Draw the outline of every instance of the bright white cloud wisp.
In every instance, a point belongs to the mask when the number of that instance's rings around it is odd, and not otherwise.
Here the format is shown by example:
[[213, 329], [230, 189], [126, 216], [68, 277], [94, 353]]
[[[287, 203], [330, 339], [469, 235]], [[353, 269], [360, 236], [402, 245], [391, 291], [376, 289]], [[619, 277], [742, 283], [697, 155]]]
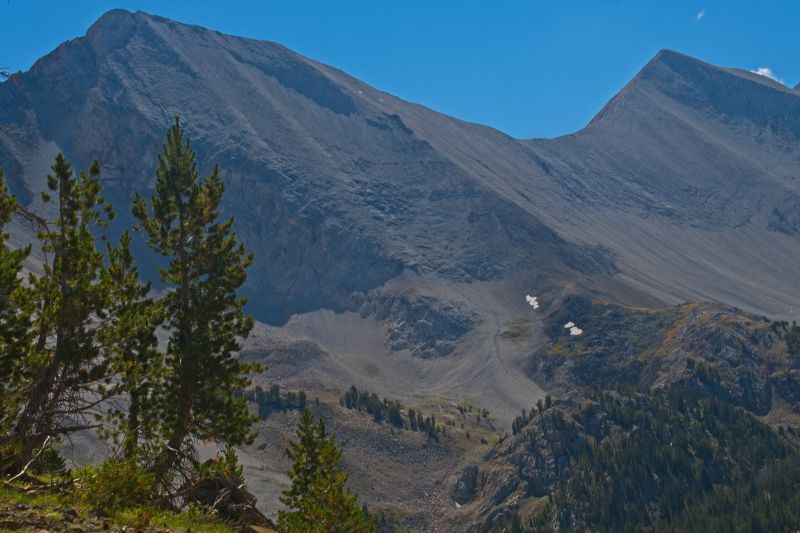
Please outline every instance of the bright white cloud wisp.
[[759, 67], [754, 70], [751, 70], [751, 72], [768, 78], [779, 83], [783, 84], [783, 80], [777, 77], [777, 76], [770, 67]]
[[696, 19], [696, 21], [701, 21], [706, 15], [706, 9], [704, 8], [697, 13], [695, 17]]

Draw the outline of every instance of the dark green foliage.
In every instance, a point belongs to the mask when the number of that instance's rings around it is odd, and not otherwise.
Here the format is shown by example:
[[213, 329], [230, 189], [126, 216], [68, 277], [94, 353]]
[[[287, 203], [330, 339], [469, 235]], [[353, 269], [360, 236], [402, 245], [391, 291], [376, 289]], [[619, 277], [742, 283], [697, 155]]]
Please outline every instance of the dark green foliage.
[[37, 475], [46, 476], [50, 476], [54, 478], [65, 477], [69, 472], [66, 462], [62, 456], [54, 448], [48, 447], [40, 454], [32, 462], [29, 470]]
[[408, 410], [409, 428], [413, 431], [418, 431], [419, 427], [417, 423], [416, 412], [414, 409], [409, 408]]
[[127, 409], [112, 408], [108, 415], [110, 426], [105, 432], [122, 446], [126, 457], [131, 458], [138, 454], [149, 455], [149, 449], [159, 440], [158, 409], [159, 392], [164, 385], [164, 358], [157, 348], [156, 330], [163, 321], [163, 305], [146, 297], [151, 287], [141, 283], [131, 250], [131, 237], [126, 231], [121, 237], [119, 247], [107, 246], [108, 267], [104, 272], [106, 284], [111, 290], [110, 319], [101, 332], [102, 341], [108, 348], [107, 356], [111, 359], [111, 370], [118, 377], [112, 393], [129, 398]]
[[30, 247], [14, 250], [9, 249], [7, 245], [8, 236], [4, 228], [10, 220], [16, 206], [16, 201], [8, 192], [4, 183], [3, 172], [0, 168], [0, 375], [4, 377], [0, 382], [0, 433], [7, 432], [20, 406], [21, 394], [19, 388], [28, 372], [27, 357], [31, 341], [30, 328], [33, 310], [27, 289], [22, 285], [20, 277], [22, 262], [29, 253]]
[[394, 426], [400, 428], [404, 428], [404, 422], [401, 415], [402, 405], [396, 401], [391, 401], [385, 398], [381, 399], [374, 393], [370, 393], [366, 391], [357, 389], [354, 385], [341, 398], [340, 404], [349, 409], [355, 409], [359, 411], [365, 411], [373, 416], [374, 422], [381, 423], [385, 421]]
[[332, 436], [327, 433], [323, 419], [315, 423], [309, 411], [305, 410], [301, 415], [297, 431], [297, 440], [290, 443], [286, 453], [294, 463], [289, 475], [293, 483], [282, 495], [281, 500], [290, 510], [279, 512], [278, 528], [280, 532], [342, 533], [377, 532], [377, 525], [359, 506], [356, 496], [345, 486], [348, 477], [339, 466], [341, 459], [341, 452]]
[[[118, 445], [110, 470], [124, 463], [146, 468], [156, 476], [166, 502], [176, 494], [175, 488], [198, 473], [193, 444], [201, 439], [229, 445], [249, 442], [252, 418], [244, 399], [233, 394], [249, 385], [246, 374], [261, 367], [242, 363], [234, 356], [254, 322], [243, 313], [244, 300], [237, 295], [252, 259], [232, 232], [232, 220], [217, 221], [224, 187], [216, 169], [207, 179], [198, 179], [192, 151], [176, 119], [158, 163], [155, 195], [149, 205], [137, 196], [133, 210], [150, 245], [170, 260], [161, 277], [168, 290], [159, 302], [148, 298], [149, 286], [140, 282], [127, 231], [116, 245], [99, 246], [114, 210], [102, 199], [98, 162], [94, 162], [88, 172], [75, 174], [61, 153], [57, 157], [41, 200], [54, 203], [56, 217], [50, 222], [17, 206], [0, 181], [0, 369], [4, 374], [0, 404], [0, 471], [20, 474], [67, 434], [92, 428]], [[42, 275], [30, 275], [28, 287], [19, 282], [20, 263], [29, 250], [9, 251], [3, 229], [14, 210], [39, 226], [38, 236], [44, 256]], [[159, 351], [155, 331], [163, 324], [172, 336], [165, 351]]]
[[[416, 418], [414, 423], [410, 424], [410, 428], [415, 431], [419, 431], [427, 434], [430, 439], [438, 440], [436, 425], [435, 416], [425, 417], [421, 412], [417, 411], [416, 414]], [[409, 419], [411, 416], [412, 410], [409, 410]]]
[[[523, 427], [525, 427], [528, 423], [535, 415], [537, 411], [533, 407], [528, 411], [523, 409], [520, 414], [512, 421], [512, 434], [516, 435], [517, 433], [521, 432]], [[548, 398], [550, 397], [548, 394]]]
[[785, 337], [788, 354], [796, 361], [800, 361], [800, 328], [795, 321], [793, 321], [787, 332]]
[[153, 501], [153, 490], [155, 479], [154, 474], [142, 470], [136, 462], [130, 459], [116, 459], [112, 458], [96, 466], [88, 466], [76, 472], [78, 483], [78, 493], [81, 499], [98, 511], [105, 513], [118, 509], [134, 507], [138, 505], [145, 505]]
[[[102, 198], [98, 162], [76, 176], [63, 156], [58, 154], [41, 200], [55, 203], [56, 219], [48, 221], [17, 205], [6, 189], [0, 174], [0, 382], [0, 475], [14, 474], [7, 482], [39, 482], [30, 474], [58, 477], [96, 510], [106, 513], [133, 506], [217, 505], [200, 497], [209, 486], [215, 499], [229, 497], [217, 482], [232, 479], [239, 492], [244, 478], [233, 445], [250, 442], [252, 421], [247, 402], [248, 373], [262, 370], [259, 365], [241, 363], [236, 355], [254, 323], [243, 311], [245, 300], [237, 295], [252, 259], [233, 232], [233, 220], [218, 221], [224, 186], [216, 168], [204, 180], [198, 177], [193, 153], [176, 118], [158, 162], [155, 193], [149, 203], [137, 195], [132, 209], [147, 243], [169, 261], [160, 276], [167, 290], [160, 300], [149, 298], [150, 286], [141, 282], [132, 252], [130, 234], [123, 232], [118, 246], [99, 246], [113, 211]], [[282, 513], [282, 531], [377, 531], [374, 524], [345, 485], [347, 477], [338, 465], [342, 454], [322, 423], [315, 424], [306, 410], [307, 393], [290, 391], [282, 396], [277, 385], [268, 391], [257, 387], [252, 393], [262, 412], [275, 408], [304, 410], [298, 442], [286, 452], [295, 460], [294, 483], [285, 500], [292, 510]], [[111, 458], [99, 465], [82, 469], [73, 477], [56, 451], [60, 437], [85, 429], [93, 429], [116, 444]], [[15, 212], [37, 225], [44, 261], [41, 275], [30, 275], [28, 285], [21, 282], [20, 273], [29, 248], [10, 250], [5, 227]], [[215, 459], [200, 464], [193, 448], [198, 441], [214, 441], [225, 450]], [[256, 518], [250, 495], [244, 490], [234, 514], [235, 520]], [[399, 403], [384, 401], [385, 418], [394, 424], [403, 424]], [[160, 349], [155, 331], [161, 326], [171, 336], [165, 349]]]
[[693, 363], [693, 373], [703, 384], [712, 385], [719, 382], [720, 378], [719, 370], [717, 368], [710, 364], [702, 362]]
[[48, 192], [42, 195], [44, 201], [50, 201], [55, 196], [57, 215], [54, 222], [40, 229], [38, 236], [45, 254], [42, 276], [31, 278], [30, 297], [36, 308], [34, 328], [37, 338], [23, 359], [25, 370], [18, 385], [20, 408], [9, 433], [10, 439], [21, 443], [15, 462], [24, 464], [34, 451], [46, 441], [91, 426], [87, 419], [99, 414], [100, 399], [108, 396], [111, 379], [111, 358], [107, 352], [101, 334], [110, 313], [111, 292], [104, 275], [103, 255], [98, 249], [93, 232], [104, 228], [113, 215], [112, 208], [104, 203], [99, 180], [100, 166], [96, 161], [87, 173], [74, 174], [69, 163], [59, 153], [47, 179]]
[[687, 506], [678, 516], [665, 525], [658, 527], [658, 531], [734, 531], [771, 532], [790, 532], [797, 531], [800, 519], [800, 458], [794, 456], [787, 459], [776, 461], [730, 487], [721, 487], [708, 497], [699, 501], [688, 501]]
[[250, 391], [246, 391], [243, 395], [247, 400], [255, 402], [258, 408], [259, 417], [263, 419], [267, 417], [272, 411], [305, 410], [307, 401], [307, 396], [305, 391], [287, 391], [282, 395], [279, 385], [275, 384], [266, 390], [259, 386]]
[[438, 440], [435, 416], [425, 418], [422, 413], [408, 408], [408, 424], [404, 421], [402, 413], [403, 406], [400, 402], [378, 397], [378, 395], [364, 390], [359, 390], [356, 386], [352, 386], [340, 399], [340, 405], [347, 408], [366, 412], [371, 415], [376, 423], [386, 422], [397, 428], [423, 432], [427, 434], [431, 439]]
[[665, 392], [641, 392], [623, 390], [612, 393], [592, 392], [581, 410], [571, 420], [555, 410], [536, 420], [554, 456], [567, 461], [559, 473], [560, 480], [547, 514], [557, 517], [562, 528], [590, 529], [599, 528], [626, 531], [635, 531], [664, 524], [685, 510], [687, 502], [699, 502], [714, 493], [715, 487], [732, 486], [755, 475], [773, 460], [789, 456], [793, 451], [775, 432], [748, 413], [712, 397], [699, 397], [679, 386]]

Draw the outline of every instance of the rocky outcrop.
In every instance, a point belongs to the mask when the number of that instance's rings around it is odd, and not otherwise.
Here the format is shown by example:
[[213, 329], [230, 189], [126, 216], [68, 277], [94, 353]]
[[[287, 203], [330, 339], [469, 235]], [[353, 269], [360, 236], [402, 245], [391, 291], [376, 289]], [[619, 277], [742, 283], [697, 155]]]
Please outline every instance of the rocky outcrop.
[[784, 201], [774, 208], [770, 215], [768, 222], [768, 229], [779, 232], [794, 236], [800, 234], [800, 196], [793, 194], [787, 197]]
[[[783, 343], [779, 343], [782, 329], [776, 330], [775, 324], [765, 319], [745, 314], [736, 309], [710, 304], [689, 304], [672, 308], [645, 311], [598, 303], [584, 297], [567, 297], [549, 313], [547, 330], [553, 343], [542, 346], [533, 358], [532, 371], [535, 378], [555, 393], [567, 393], [578, 387], [608, 387], [623, 383], [644, 388], [668, 388], [679, 382], [698, 392], [702, 391], [763, 416], [772, 409], [772, 385], [780, 370], [791, 366]], [[569, 318], [580, 324], [585, 332], [578, 338], [570, 337], [562, 323]]]
[[249, 527], [275, 529], [275, 524], [260, 511], [256, 507], [257, 498], [246, 488], [243, 480], [238, 475], [228, 472], [224, 472], [210, 468], [214, 460], [209, 460], [204, 465], [211, 474], [189, 482], [182, 491], [186, 496], [187, 501], [194, 502], [218, 513], [221, 518], [228, 523], [236, 524], [245, 530]]
[[454, 501], [461, 505], [471, 502], [475, 498], [478, 479], [478, 466], [473, 464], [468, 466], [462, 470], [458, 478], [451, 488], [450, 494]]
[[385, 295], [381, 294], [368, 299], [360, 308], [361, 316], [369, 316], [388, 323], [386, 344], [392, 351], [408, 350], [417, 357], [428, 358], [450, 355], [456, 348], [458, 341], [473, 328], [479, 319], [477, 314], [466, 307], [464, 303], [443, 301], [430, 296]]
[[[465, 506], [464, 515], [470, 516], [466, 530], [477, 533], [486, 533], [499, 530], [510, 525], [522, 502], [527, 499], [544, 497], [552, 492], [559, 479], [565, 479], [569, 474], [569, 448], [559, 450], [552, 444], [566, 442], [576, 449], [584, 445], [586, 436], [577, 431], [574, 425], [555, 426], [545, 421], [560, 416], [558, 411], [550, 409], [536, 415], [536, 421], [528, 425], [523, 433], [514, 437], [508, 436], [484, 456], [480, 466], [481, 476], [475, 476], [479, 467], [472, 465], [464, 469], [451, 491], [455, 501]], [[477, 481], [469, 497], [461, 500], [455, 498], [456, 491], [461, 489], [465, 478], [471, 480], [474, 476]]]

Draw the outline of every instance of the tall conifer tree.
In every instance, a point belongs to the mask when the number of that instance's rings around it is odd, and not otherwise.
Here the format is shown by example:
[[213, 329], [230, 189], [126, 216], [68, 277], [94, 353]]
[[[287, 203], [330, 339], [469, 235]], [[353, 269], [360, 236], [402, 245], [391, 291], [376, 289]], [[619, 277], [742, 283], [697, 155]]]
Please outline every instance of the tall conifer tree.
[[246, 279], [246, 269], [253, 260], [233, 232], [233, 220], [219, 221], [219, 209], [225, 187], [216, 168], [204, 179], [199, 178], [195, 162], [195, 155], [177, 118], [170, 129], [157, 166], [155, 192], [149, 206], [141, 196], [135, 197], [133, 211], [150, 246], [170, 262], [161, 271], [161, 280], [169, 288], [163, 300], [170, 334], [164, 369], [166, 383], [160, 402], [165, 443], [151, 469], [165, 482], [169, 482], [184, 458], [193, 456], [193, 439], [214, 440], [229, 445], [252, 441], [251, 425], [255, 419], [249, 414], [245, 399], [233, 395], [250, 383], [245, 375], [259, 367], [241, 363], [234, 355], [240, 348], [240, 339], [249, 335], [254, 320], [243, 312], [245, 299], [238, 296], [237, 291]]

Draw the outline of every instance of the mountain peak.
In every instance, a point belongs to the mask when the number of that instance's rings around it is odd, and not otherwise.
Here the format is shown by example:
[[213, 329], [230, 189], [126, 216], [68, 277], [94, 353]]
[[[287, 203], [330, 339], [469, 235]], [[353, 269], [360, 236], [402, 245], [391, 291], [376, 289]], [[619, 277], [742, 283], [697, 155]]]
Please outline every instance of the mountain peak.
[[[526, 277], [530, 250], [546, 247], [537, 264], [565, 276], [612, 269], [604, 248], [583, 248], [556, 235], [575, 231], [576, 225], [560, 226], [563, 211], [580, 215], [585, 210], [571, 207], [578, 197], [590, 209], [624, 205], [635, 215], [657, 213], [714, 228], [770, 218], [775, 202], [751, 200], [752, 194], [794, 198], [759, 173], [781, 173], [775, 181], [800, 173], [764, 154], [764, 165], [750, 166], [766, 148], [750, 139], [800, 140], [800, 93], [745, 72], [711, 65], [672, 50], [661, 50], [600, 114], [603, 123], [558, 142], [521, 144], [490, 129], [464, 123], [386, 95], [334, 69], [305, 58], [275, 43], [232, 36], [141, 12], [113, 10], [102, 15], [84, 36], [65, 43], [12, 84], [0, 84], [0, 165], [21, 177], [14, 186], [34, 199], [42, 163], [24, 155], [51, 148], [70, 154], [77, 167], [101, 159], [109, 198], [129, 199], [131, 191], [151, 191], [154, 159], [162, 143], [163, 131], [177, 114], [185, 121], [199, 154], [200, 169], [219, 163], [230, 185], [229, 208], [236, 210], [239, 230], [257, 252], [251, 291], [268, 296], [252, 299], [262, 318], [278, 323], [293, 315], [318, 308], [353, 309], [352, 291], [367, 293], [413, 264], [414, 271], [455, 280], [488, 280], [505, 275]], [[786, 305], [776, 298], [765, 304], [751, 294], [743, 303], [783, 313]], [[778, 213], [787, 213], [776, 227], [795, 232], [793, 206], [780, 204]], [[672, 298], [692, 293], [656, 287], [651, 292]], [[273, 225], [283, 219], [302, 236]], [[644, 288], [651, 277], [649, 269], [636, 281]], [[738, 208], [718, 210], [718, 197]], [[744, 146], [740, 151], [727, 148], [732, 138]], [[599, 244], [623, 248], [611, 237]], [[764, 287], [787, 282], [763, 278]], [[459, 236], [459, 246], [438, 246]], [[616, 217], [605, 235], [616, 235]], [[587, 172], [571, 181], [575, 168]], [[339, 255], [318, 251], [344, 249]], [[708, 160], [707, 153], [725, 155]], [[718, 142], [711, 129], [725, 139]]]
[[720, 67], [710, 64], [685, 54], [672, 50], [666, 49], [662, 49], [643, 67], [631, 83], [635, 83], [639, 80], [647, 80], [663, 82], [678, 77], [695, 77], [702, 72], [707, 73], [711, 71], [723, 70]]
[[86, 39], [97, 52], [101, 55], [105, 55], [124, 44], [136, 30], [136, 18], [139, 13], [135, 13], [122, 9], [112, 9], [104, 14], [91, 25], [86, 34]]
[[660, 49], [647, 64], [649, 64], [664, 61], [685, 61], [703, 63], [700, 60], [686, 54], [670, 49]]
[[768, 124], [774, 129], [788, 128], [794, 135], [798, 134], [798, 125], [794, 119], [786, 118], [793, 116], [797, 105], [797, 92], [769, 78], [742, 69], [717, 66], [675, 51], [665, 49], [658, 52], [641, 70], [595, 117], [590, 124], [594, 124], [620, 113], [650, 113], [647, 109], [654, 105], [675, 111], [674, 104], [706, 113], [714, 109], [723, 120], [742, 119], [764, 126]]
[[87, 36], [91, 36], [103, 31], [117, 31], [120, 27], [124, 26], [132, 20], [135, 15], [130, 11], [123, 9], [111, 9], [99, 17], [90, 27], [87, 31]]

